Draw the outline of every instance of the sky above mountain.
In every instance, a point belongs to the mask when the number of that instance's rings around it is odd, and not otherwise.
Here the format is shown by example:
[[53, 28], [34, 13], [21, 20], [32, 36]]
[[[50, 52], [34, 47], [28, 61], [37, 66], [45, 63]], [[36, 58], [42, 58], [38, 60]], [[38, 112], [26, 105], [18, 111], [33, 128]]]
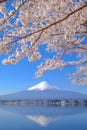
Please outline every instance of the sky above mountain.
[[[85, 93], [87, 94], [87, 88], [86, 84], [85, 86], [79, 86], [71, 83], [71, 79], [67, 77], [69, 76], [65, 75], [72, 72], [74, 72], [74, 68], [71, 67], [65, 68], [62, 70], [61, 71], [59, 70], [48, 71], [44, 73], [44, 75], [40, 78], [36, 79], [34, 78], [34, 74], [37, 69], [38, 68], [36, 68], [40, 61], [38, 61], [34, 63], [29, 63], [27, 59], [28, 58], [25, 58], [22, 60], [17, 64], [15, 65], [9, 65], [5, 66], [1, 64], [0, 67], [0, 95], [9, 93], [13, 93], [16, 92], [21, 91], [37, 84], [40, 82], [45, 81], [49, 82], [49, 83], [54, 85], [58, 87], [66, 90], [70, 90], [78, 92]], [[44, 53], [43, 48], [41, 50], [47, 58], [47, 53]], [[1, 62], [4, 56], [4, 55], [0, 57], [0, 62]], [[67, 56], [66, 59], [68, 58]]]
[[[35, 80], [34, 75], [37, 69], [37, 67], [40, 63], [42, 60], [32, 63], [29, 63], [27, 58], [22, 59], [20, 62], [15, 65], [9, 65], [5, 66], [1, 64], [2, 60], [7, 56], [4, 54], [0, 56], [0, 87], [0, 95], [9, 93], [13, 93], [16, 92], [21, 91], [37, 84], [43, 81], [47, 81], [47, 82], [56, 86], [62, 89], [74, 91], [83, 93], [87, 94], [87, 85], [81, 86], [74, 84], [71, 83], [71, 79], [66, 75], [69, 73], [73, 73], [75, 70], [75, 68], [71, 67], [67, 67], [62, 70], [54, 70], [45, 72], [43, 76], [40, 78], [36, 79]], [[45, 51], [46, 45], [44, 45], [39, 47], [41, 53], [43, 57], [48, 58], [52, 58], [52, 53], [48, 53]], [[74, 54], [71, 56], [67, 56], [67, 55], [64, 57], [66, 61], [68, 60], [72, 60], [71, 61], [75, 59], [74, 56], [75, 58]], [[79, 3], [79, 0], [75, 0], [78, 1]], [[45, 89], [44, 86], [43, 89]], [[9, 6], [8, 4], [7, 6]], [[87, 39], [86, 40], [87, 42]]]

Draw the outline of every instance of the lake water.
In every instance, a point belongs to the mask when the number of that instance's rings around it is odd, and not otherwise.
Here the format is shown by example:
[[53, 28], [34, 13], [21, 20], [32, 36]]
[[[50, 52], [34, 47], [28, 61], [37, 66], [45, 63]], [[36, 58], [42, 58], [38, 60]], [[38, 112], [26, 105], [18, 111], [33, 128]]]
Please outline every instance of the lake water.
[[14, 105], [0, 105], [0, 130], [87, 130], [87, 106], [68, 106], [64, 107], [58, 106], [24, 106], [18, 105], [20, 106]]

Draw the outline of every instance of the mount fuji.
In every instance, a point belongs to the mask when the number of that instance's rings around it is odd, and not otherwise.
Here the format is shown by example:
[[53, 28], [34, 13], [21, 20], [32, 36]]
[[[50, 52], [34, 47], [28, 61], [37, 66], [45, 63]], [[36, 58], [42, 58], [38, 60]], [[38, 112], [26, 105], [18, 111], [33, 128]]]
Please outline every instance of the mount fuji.
[[0, 101], [11, 101], [22, 100], [20, 101], [27, 100], [87, 100], [87, 95], [79, 93], [66, 90], [64, 90], [48, 83], [45, 81], [42, 82], [34, 86], [30, 87], [23, 91], [11, 94], [1, 95], [0, 97]]

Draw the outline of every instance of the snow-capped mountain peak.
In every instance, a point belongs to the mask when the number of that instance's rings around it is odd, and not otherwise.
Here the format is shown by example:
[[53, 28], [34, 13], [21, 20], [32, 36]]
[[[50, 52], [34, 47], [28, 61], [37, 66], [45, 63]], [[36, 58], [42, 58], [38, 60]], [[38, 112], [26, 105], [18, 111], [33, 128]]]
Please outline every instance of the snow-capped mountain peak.
[[38, 84], [34, 86], [27, 89], [27, 91], [35, 90], [39, 90], [40, 91], [53, 89], [58, 89], [58, 88], [54, 86], [49, 84], [49, 83], [46, 82], [48, 81], [44, 81], [42, 82], [41, 82]]
[[19, 101], [25, 100], [23, 101], [30, 100], [28, 101], [33, 100], [58, 100], [56, 99], [61, 100], [87, 100], [87, 95], [78, 93], [77, 92], [67, 91], [69, 90], [64, 90], [60, 88], [56, 87], [53, 85], [51, 85], [45, 81], [42, 82], [38, 84], [23, 91], [16, 93], [4, 95], [1, 95], [0, 98], [1, 101], [16, 101], [21, 100]]

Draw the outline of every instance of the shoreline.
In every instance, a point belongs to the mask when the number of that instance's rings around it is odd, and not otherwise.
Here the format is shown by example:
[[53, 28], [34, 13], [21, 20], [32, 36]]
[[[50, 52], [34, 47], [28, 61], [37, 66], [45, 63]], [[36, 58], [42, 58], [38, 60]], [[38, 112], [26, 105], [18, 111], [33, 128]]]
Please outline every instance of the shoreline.
[[87, 105], [87, 100], [10, 100], [12, 101], [6, 100], [1, 100], [0, 103], [1, 104], [15, 105], [37, 105], [50, 106], [54, 105], [59, 106], [65, 106], [69, 105], [73, 106], [78, 105], [84, 106]]

